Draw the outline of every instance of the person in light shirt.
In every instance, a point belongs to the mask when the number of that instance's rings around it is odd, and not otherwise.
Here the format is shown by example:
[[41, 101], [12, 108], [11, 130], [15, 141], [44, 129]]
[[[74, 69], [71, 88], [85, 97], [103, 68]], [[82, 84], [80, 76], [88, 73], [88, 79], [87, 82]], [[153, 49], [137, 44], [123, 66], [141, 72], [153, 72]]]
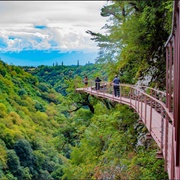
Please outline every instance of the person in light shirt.
[[88, 86], [88, 77], [86, 75], [84, 78], [84, 83], [86, 89]]

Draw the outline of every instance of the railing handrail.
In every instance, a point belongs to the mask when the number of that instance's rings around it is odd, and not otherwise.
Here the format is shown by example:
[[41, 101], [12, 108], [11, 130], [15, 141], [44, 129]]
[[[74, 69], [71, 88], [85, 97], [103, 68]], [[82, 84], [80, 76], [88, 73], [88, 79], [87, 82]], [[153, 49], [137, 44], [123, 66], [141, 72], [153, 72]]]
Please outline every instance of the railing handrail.
[[147, 97], [148, 97], [154, 101], [160, 104], [161, 106], [165, 111], [171, 119], [172, 120], [173, 120], [173, 116], [171, 112], [169, 112], [168, 107], [167, 109], [165, 103], [164, 103], [161, 101], [146, 93], [142, 91], [138, 88], [134, 88], [134, 86], [129, 86], [135, 89], [140, 91], [141, 93]]
[[[127, 84], [121, 84], [120, 82], [119, 86], [127, 87], [132, 88], [135, 90], [139, 91], [140, 93], [149, 98], [152, 99], [152, 100], [160, 105], [161, 105], [161, 106], [168, 115], [173, 122], [173, 114], [170, 112], [169, 112], [168, 108], [167, 108], [165, 103], [158, 99], [157, 99], [151, 95], [150, 95], [138, 87], [144, 87], [148, 89], [151, 89], [159, 93], [162, 93], [166, 98], [166, 93], [162, 91], [154, 89], [155, 88], [151, 88], [146, 86], [142, 86]], [[113, 86], [113, 82], [102, 81], [100, 82], [96, 82], [98, 83], [102, 85], [102, 86], [105, 85], [107, 86], [110, 85], [109, 87], [111, 87], [112, 84]], [[89, 82], [91, 82], [95, 83], [95, 81], [93, 80], [89, 80]], [[92, 86], [89, 88], [95, 88], [95, 86]], [[92, 85], [92, 83], [90, 84]]]
[[178, 3], [180, 3], [176, 0], [174, 1], [173, 10], [174, 8], [172, 19], [172, 24], [171, 33], [168, 39], [165, 44], [165, 46], [166, 48], [169, 42], [170, 42], [174, 35], [174, 32], [176, 24], [176, 16], [175, 11], [178, 6]]
[[[140, 88], [145, 88], [146, 90], [150, 90], [156, 93], [156, 94], [160, 94], [166, 98], [166, 92], [155, 89], [147, 86], [142, 86], [134, 84], [135, 85], [127, 84], [120, 83], [120, 86], [135, 87], [140, 90], [144, 92], [146, 92], [142, 89]], [[99, 82], [96, 82], [97, 83], [101, 85], [105, 84], [108, 85], [113, 85], [113, 82], [103, 81]], [[90, 79], [89, 82], [91, 82], [91, 84], [94, 83], [95, 83], [95, 82], [95, 81]]]
[[142, 86], [136, 85], [139, 87], [141, 87], [149, 89], [162, 94], [166, 96], [166, 92], [153, 88], [146, 86]]
[[[153, 88], [147, 86], [139, 85], [134, 84], [136, 85], [126, 84], [122, 83], [122, 85], [120, 82], [120, 85], [133, 86], [140, 88], [143, 87], [141, 88], [146, 88], [157, 92], [162, 94], [166, 96], [166, 92]], [[96, 82], [101, 84], [102, 83], [113, 84], [113, 82], [103, 81], [99, 82]], [[94, 80], [89, 80], [90, 82], [94, 82]]]

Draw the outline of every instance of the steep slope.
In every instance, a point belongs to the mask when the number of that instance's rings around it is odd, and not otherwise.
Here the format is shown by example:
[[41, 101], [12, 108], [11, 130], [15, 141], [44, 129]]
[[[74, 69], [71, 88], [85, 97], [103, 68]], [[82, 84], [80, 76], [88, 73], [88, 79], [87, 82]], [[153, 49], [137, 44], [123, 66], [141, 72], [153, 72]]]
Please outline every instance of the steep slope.
[[[0, 61], [0, 152], [0, 179], [49, 179], [58, 179], [57, 177], [61, 174], [61, 166], [66, 159], [60, 153], [54, 142], [56, 138], [56, 134], [66, 118], [61, 112], [59, 105], [63, 100], [62, 96], [57, 93], [46, 84], [40, 84], [37, 79], [37, 78], [26, 72], [21, 67], [10, 66]], [[55, 175], [57, 171], [59, 175]]]

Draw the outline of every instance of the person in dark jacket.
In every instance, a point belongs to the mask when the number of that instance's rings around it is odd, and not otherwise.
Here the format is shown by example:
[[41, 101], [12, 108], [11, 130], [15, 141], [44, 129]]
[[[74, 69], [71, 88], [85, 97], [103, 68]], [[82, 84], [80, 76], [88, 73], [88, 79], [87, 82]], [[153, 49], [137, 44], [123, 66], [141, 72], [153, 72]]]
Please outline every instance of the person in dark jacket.
[[114, 95], [119, 97], [120, 95], [120, 80], [117, 75], [116, 75], [114, 79], [113, 80]]
[[95, 89], [98, 90], [100, 89], [100, 85], [101, 79], [100, 80], [98, 76], [95, 80]]

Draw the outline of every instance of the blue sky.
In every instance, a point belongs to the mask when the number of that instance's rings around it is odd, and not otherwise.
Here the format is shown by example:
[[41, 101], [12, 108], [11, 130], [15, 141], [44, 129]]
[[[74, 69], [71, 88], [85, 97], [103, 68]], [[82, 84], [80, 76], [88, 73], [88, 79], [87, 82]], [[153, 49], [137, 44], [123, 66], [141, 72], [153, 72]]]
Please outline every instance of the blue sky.
[[106, 18], [100, 16], [100, 9], [109, 2], [105, 1], [0, 1], [0, 58], [9, 64], [20, 65], [28, 65], [32, 66], [43, 65], [51, 65], [55, 62], [62, 63], [65, 65], [77, 64], [77, 59], [83, 65], [89, 62], [94, 63], [98, 50], [97, 44], [89, 39], [92, 37], [85, 31], [90, 30], [94, 32], [105, 33], [105, 30], [101, 28], [106, 24]]

